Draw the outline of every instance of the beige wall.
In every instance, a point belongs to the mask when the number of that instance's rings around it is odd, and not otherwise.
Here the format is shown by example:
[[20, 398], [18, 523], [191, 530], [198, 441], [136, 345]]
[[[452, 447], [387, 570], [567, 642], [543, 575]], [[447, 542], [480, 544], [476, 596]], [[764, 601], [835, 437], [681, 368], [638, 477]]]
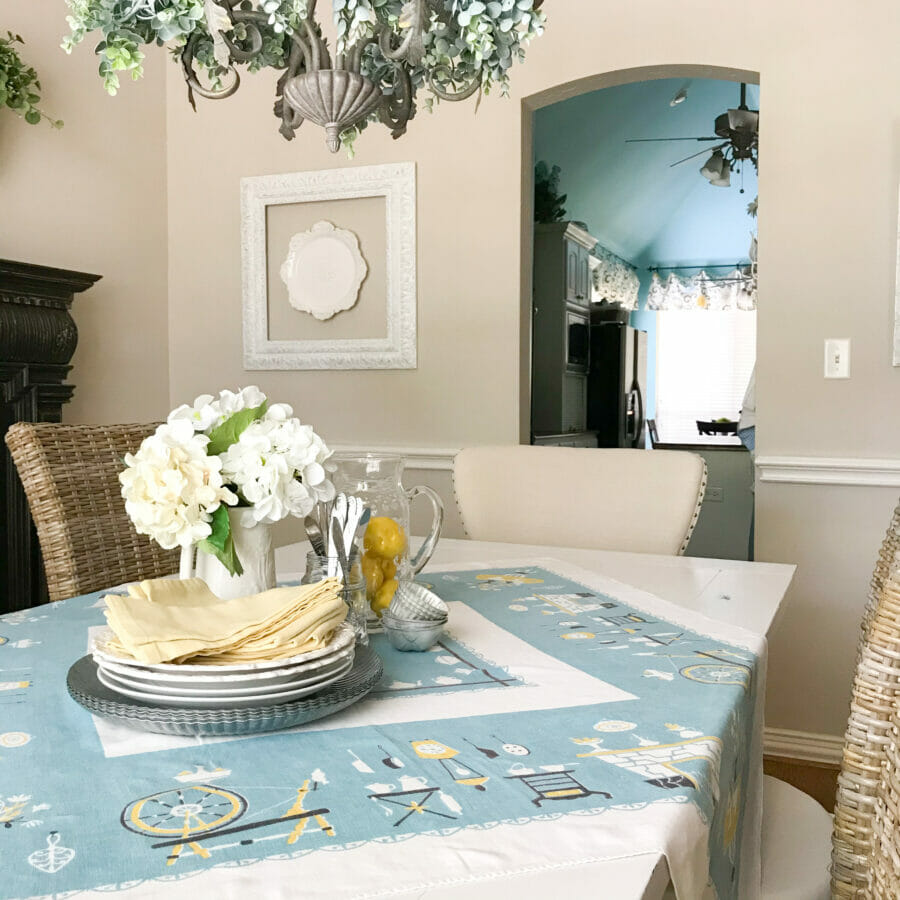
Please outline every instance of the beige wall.
[[[399, 142], [375, 126], [359, 140], [357, 160], [327, 154], [321, 129], [305, 125], [293, 143], [282, 141], [271, 113], [273, 74], [249, 75], [235, 98], [190, 111], [178, 69], [151, 49], [146, 83], [125, 86], [118, 102], [102, 95], [89, 48], [67, 61], [54, 50], [60, 28], [46, 26], [48, 3], [5, 2], [3, 22], [26, 33], [35, 62], [44, 62], [47, 102], [69, 121], [63, 134], [51, 134], [1, 119], [0, 194], [16, 225], [1, 233], [3, 255], [102, 272], [107, 277], [75, 309], [83, 334], [73, 380], [81, 386], [70, 419], [144, 418], [204, 391], [256, 382], [274, 397], [288, 401], [332, 443], [453, 447], [472, 443], [515, 442], [519, 437], [521, 136], [523, 99], [565, 84], [634, 67], [695, 63], [760, 72], [763, 102], [760, 233], [759, 454], [767, 455], [892, 457], [900, 441], [900, 418], [895, 417], [900, 371], [889, 364], [899, 146], [900, 6], [884, 0], [859, 6], [833, 0], [761, 0], [741, 15], [724, 15], [721, 3], [659, 0], [619, 4], [566, 0], [548, 3], [549, 28], [513, 73], [513, 98], [487, 97], [476, 115], [473, 104], [441, 105], [433, 117], [423, 113]], [[239, 183], [241, 176], [413, 160], [418, 171], [419, 367], [411, 371], [246, 373], [241, 366]], [[769, 717], [774, 726], [835, 734], [843, 727], [858, 619], [870, 570], [896, 494], [894, 489], [761, 485], [758, 495], [758, 557], [798, 562], [801, 567], [772, 640]], [[851, 337], [853, 378], [844, 382], [821, 379], [823, 338]], [[163, 270], [168, 252], [168, 392], [167, 397]], [[449, 495], [446, 472], [427, 478]], [[161, 118], [164, 63], [167, 98]], [[167, 169], [161, 156], [167, 131]]]
[[[513, 73], [513, 98], [486, 97], [477, 115], [472, 104], [442, 104], [433, 117], [423, 113], [397, 143], [382, 128], [372, 128], [358, 141], [356, 161], [326, 153], [321, 130], [306, 125], [292, 144], [282, 141], [270, 114], [272, 77], [249, 78], [234, 99], [190, 113], [178, 71], [170, 67], [168, 80], [171, 391], [173, 403], [217, 387], [255, 381], [272, 394], [290, 401], [332, 441], [426, 447], [519, 440], [519, 297], [522, 99], [565, 83], [633, 67], [680, 64], [720, 66], [759, 72], [762, 85], [758, 448], [761, 455], [892, 457], [900, 443], [900, 419], [896, 415], [900, 370], [889, 365], [898, 171], [900, 6], [886, 0], [872, 0], [862, 8], [841, 2], [761, 0], [741, 15], [724, 15], [718, 2], [651, 0], [636, 4], [557, 0], [548, 4], [549, 28]], [[244, 373], [241, 366], [238, 178], [242, 176], [414, 159], [418, 170], [419, 364], [417, 371]], [[892, 489], [763, 486], [758, 495], [758, 551], [761, 559], [796, 561], [801, 566], [772, 641], [769, 718], [774, 726], [835, 734], [843, 730], [858, 620], [870, 571], [896, 492]], [[853, 378], [844, 382], [822, 380], [823, 339], [827, 337], [851, 337]], [[216, 164], [197, 164], [208, 152]]]
[[169, 405], [167, 344], [164, 69], [163, 55], [151, 53], [144, 83], [126, 83], [117, 99], [105, 94], [90, 40], [69, 57], [58, 47], [66, 28], [63, 0], [4, 0], [0, 14], [0, 31], [19, 32], [26, 42], [21, 55], [38, 70], [43, 88], [43, 107], [66, 123], [62, 131], [53, 131], [46, 123], [31, 127], [6, 110], [0, 110], [0, 257], [102, 274], [104, 279], [74, 301], [73, 316], [80, 332], [69, 381], [77, 386], [73, 401], [64, 408], [64, 422], [148, 421], [164, 415]]

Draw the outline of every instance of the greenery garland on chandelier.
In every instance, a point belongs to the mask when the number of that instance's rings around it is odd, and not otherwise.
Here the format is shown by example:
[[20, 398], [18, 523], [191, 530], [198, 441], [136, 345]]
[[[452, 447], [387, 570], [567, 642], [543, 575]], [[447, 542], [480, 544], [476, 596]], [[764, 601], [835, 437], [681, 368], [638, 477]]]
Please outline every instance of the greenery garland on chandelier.
[[103, 36], [96, 49], [106, 90], [115, 95], [123, 72], [135, 80], [142, 76], [145, 44], [167, 45], [182, 67], [192, 105], [195, 93], [210, 100], [231, 96], [240, 85], [240, 66], [253, 73], [268, 68], [283, 71], [277, 83], [275, 110], [283, 137], [290, 140], [305, 118], [325, 127], [328, 147], [335, 152], [342, 144], [352, 151], [352, 141], [369, 122], [381, 120], [398, 138], [416, 113], [418, 93], [425, 88], [430, 94], [422, 104], [429, 109], [434, 99], [461, 100], [496, 87], [506, 95], [511, 64], [524, 58], [524, 46], [542, 32], [545, 20], [540, 0], [331, 0], [337, 38], [333, 57], [316, 17], [316, 0], [68, 0], [70, 33], [62, 44], [67, 53], [93, 31]]
[[21, 59], [16, 45], [24, 44], [22, 36], [8, 32], [6, 38], [0, 36], [0, 108], [6, 106], [30, 124], [38, 124], [44, 118], [55, 128], [61, 128], [64, 122], [52, 118], [39, 107], [41, 86], [36, 70]]

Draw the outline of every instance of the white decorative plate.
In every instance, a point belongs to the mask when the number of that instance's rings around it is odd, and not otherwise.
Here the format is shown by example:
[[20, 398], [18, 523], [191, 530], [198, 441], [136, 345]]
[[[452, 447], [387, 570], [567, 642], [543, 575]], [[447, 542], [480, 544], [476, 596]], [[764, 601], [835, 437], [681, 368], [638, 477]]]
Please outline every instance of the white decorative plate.
[[316, 680], [344, 666], [349, 660], [352, 664], [355, 648], [350, 648], [327, 660], [325, 665], [312, 668], [298, 668], [287, 671], [275, 670], [277, 674], [270, 678], [260, 678], [257, 672], [249, 676], [233, 675], [207, 677], [188, 674], [182, 677], [140, 673], [136, 670], [99, 661], [97, 667], [115, 681], [132, 687], [138, 690], [159, 691], [190, 694], [263, 692], [284, 689]]
[[322, 648], [287, 658], [248, 663], [223, 664], [203, 663], [180, 664], [170, 663], [148, 664], [131, 657], [121, 655], [106, 642], [113, 636], [111, 629], [106, 628], [97, 635], [93, 643], [92, 654], [98, 663], [109, 662], [136, 668], [152, 673], [169, 673], [181, 675], [188, 673], [211, 676], [228, 674], [263, 673], [262, 677], [267, 677], [271, 669], [287, 668], [316, 659], [332, 655], [337, 651], [355, 645], [355, 633], [350, 623], [342, 622], [335, 631], [330, 642]]
[[110, 689], [120, 694], [149, 703], [168, 706], [236, 707], [284, 703], [316, 692], [339, 679], [352, 668], [353, 660], [349, 658], [341, 667], [330, 672], [314, 682], [285, 689], [272, 689], [267, 692], [238, 696], [230, 695], [224, 696], [219, 692], [189, 696], [178, 694], [140, 690], [125, 685], [113, 680], [102, 668], [97, 668], [97, 676], [100, 682]]
[[280, 269], [280, 277], [287, 287], [290, 305], [299, 311], [309, 313], [319, 320], [327, 320], [339, 312], [349, 309], [357, 302], [360, 287], [368, 271], [367, 265], [361, 254], [357, 237], [351, 230], [337, 228], [328, 221], [318, 221], [307, 231], [294, 234], [291, 239], [287, 256]]

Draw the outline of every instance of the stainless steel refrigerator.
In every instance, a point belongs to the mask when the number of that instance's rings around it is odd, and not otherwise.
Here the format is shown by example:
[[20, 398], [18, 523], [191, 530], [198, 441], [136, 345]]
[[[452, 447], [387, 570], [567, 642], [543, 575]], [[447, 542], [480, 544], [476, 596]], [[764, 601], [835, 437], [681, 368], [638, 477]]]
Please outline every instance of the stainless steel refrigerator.
[[590, 354], [587, 402], [587, 429], [598, 433], [598, 447], [631, 447], [644, 449], [645, 443], [646, 391], [647, 369], [647, 333], [633, 328], [626, 324], [621, 314], [601, 307], [591, 311]]

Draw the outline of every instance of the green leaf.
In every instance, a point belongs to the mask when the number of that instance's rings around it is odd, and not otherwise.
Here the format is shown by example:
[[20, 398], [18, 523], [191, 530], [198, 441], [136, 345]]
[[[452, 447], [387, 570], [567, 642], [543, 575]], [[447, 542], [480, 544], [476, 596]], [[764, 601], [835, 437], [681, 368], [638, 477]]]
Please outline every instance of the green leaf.
[[214, 429], [209, 435], [210, 439], [207, 449], [207, 455], [219, 455], [238, 440], [241, 434], [250, 424], [263, 416], [267, 408], [267, 401], [264, 401], [260, 406], [249, 409], [245, 409], [235, 413]]
[[243, 574], [243, 567], [238, 558], [234, 547], [233, 536], [231, 532], [227, 506], [223, 503], [214, 511], [211, 525], [212, 529], [210, 536], [197, 544], [198, 550], [214, 555], [232, 576]]

